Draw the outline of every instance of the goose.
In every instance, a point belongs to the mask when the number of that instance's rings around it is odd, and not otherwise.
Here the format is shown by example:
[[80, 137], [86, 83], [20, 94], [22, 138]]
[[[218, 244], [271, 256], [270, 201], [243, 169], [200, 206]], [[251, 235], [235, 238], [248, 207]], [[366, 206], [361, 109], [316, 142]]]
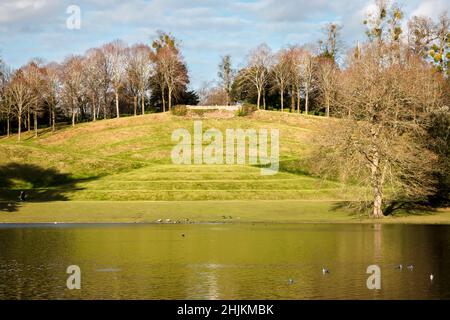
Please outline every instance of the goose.
[[396, 269], [402, 270], [403, 269], [403, 265], [401, 264], [397, 266]]
[[322, 270], [323, 274], [327, 274], [330, 273], [328, 269], [324, 267]]
[[295, 282], [294, 281], [293, 279], [289, 279], [288, 282], [289, 285], [291, 285]]

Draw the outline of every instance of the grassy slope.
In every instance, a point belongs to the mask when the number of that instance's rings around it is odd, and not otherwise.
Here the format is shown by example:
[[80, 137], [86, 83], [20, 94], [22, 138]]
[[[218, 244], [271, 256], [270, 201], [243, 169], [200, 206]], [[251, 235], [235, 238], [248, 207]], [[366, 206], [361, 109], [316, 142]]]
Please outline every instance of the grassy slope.
[[[81, 124], [73, 128], [67, 127], [53, 133], [43, 131], [37, 139], [26, 135], [23, 142], [17, 143], [14, 137], [0, 139], [0, 166], [3, 170], [3, 187], [0, 191], [0, 199], [10, 201], [16, 199], [19, 190], [27, 189], [31, 201], [44, 203], [27, 203], [11, 213], [1, 213], [0, 222], [37, 222], [60, 221], [72, 222], [107, 221], [153, 221], [159, 218], [183, 219], [188, 218], [198, 221], [223, 221], [222, 215], [233, 215], [245, 221], [353, 221], [355, 217], [342, 210], [335, 210], [335, 201], [352, 199], [361, 192], [332, 181], [323, 181], [303, 174], [299, 162], [308, 152], [312, 136], [331, 120], [321, 118], [269, 112], [260, 112], [251, 117], [224, 119], [203, 119], [203, 129], [217, 128], [224, 132], [228, 128], [276, 128], [280, 130], [280, 153], [283, 171], [273, 176], [261, 176], [259, 168], [239, 165], [184, 166], [171, 164], [170, 153], [174, 144], [171, 140], [171, 132], [179, 127], [193, 131], [192, 120], [172, 116], [168, 114], [158, 114]], [[12, 162], [21, 164], [16, 168], [11, 169]], [[8, 211], [8, 204], [3, 202], [4, 210]], [[77, 202], [61, 202], [55, 200], [71, 200]], [[229, 202], [223, 200], [242, 200]]]

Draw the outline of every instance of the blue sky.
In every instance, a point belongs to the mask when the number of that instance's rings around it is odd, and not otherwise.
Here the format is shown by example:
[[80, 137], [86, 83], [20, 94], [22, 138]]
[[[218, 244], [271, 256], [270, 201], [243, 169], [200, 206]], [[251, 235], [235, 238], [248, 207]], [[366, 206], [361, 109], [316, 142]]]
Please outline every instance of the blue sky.
[[[328, 22], [340, 22], [343, 26], [342, 34], [345, 44], [349, 47], [365, 37], [362, 22], [367, 12], [373, 5], [373, 1], [353, 0], [338, 0], [334, 1], [320, 0], [203, 0], [193, 1], [171, 0], [131, 0], [127, 1], [111, 0], [0, 0], [0, 54], [9, 65], [17, 67], [38, 56], [46, 61], [54, 60], [60, 62], [69, 54], [82, 54], [89, 48], [120, 38], [131, 44], [140, 42], [149, 44], [157, 29], [170, 32], [182, 41], [182, 52], [188, 64], [192, 87], [197, 88], [205, 81], [216, 80], [217, 66], [222, 55], [231, 54], [235, 67], [242, 66], [249, 49], [265, 41], [274, 51], [290, 44], [316, 43], [321, 36], [321, 27]], [[408, 18], [413, 15], [425, 14], [434, 17], [450, 6], [449, 0], [405, 0], [400, 2]], [[66, 10], [69, 5], [78, 5], [81, 10], [81, 30], [68, 30], [66, 24], [67, 15]]]

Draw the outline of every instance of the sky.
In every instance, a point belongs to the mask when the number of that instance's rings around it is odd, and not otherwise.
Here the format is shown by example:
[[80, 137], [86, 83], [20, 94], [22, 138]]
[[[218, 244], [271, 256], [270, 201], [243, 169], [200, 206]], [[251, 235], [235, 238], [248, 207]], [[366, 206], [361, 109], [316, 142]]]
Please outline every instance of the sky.
[[[34, 0], [0, 0], [0, 54], [5, 62], [16, 69], [33, 58], [42, 58], [45, 62], [53, 61], [62, 62], [66, 56], [73, 54], [83, 54], [86, 50], [119, 38], [130, 44], [139, 43], [149, 44], [158, 30], [168, 31], [181, 41], [182, 53], [188, 65], [192, 88], [197, 89], [205, 82], [217, 80], [217, 68], [222, 55], [231, 54], [234, 67], [242, 67], [249, 50], [261, 43], [267, 43], [274, 51], [289, 45], [315, 43], [323, 36], [322, 31], [325, 24], [335, 22], [342, 24], [342, 40], [347, 47], [352, 47], [356, 42], [364, 39], [364, 28], [362, 21], [373, 6], [373, 0], [200, 0], [193, 1], [173, 0]], [[414, 15], [427, 15], [435, 19], [441, 11], [450, 9], [450, 0], [404, 0], [399, 2], [406, 15], [406, 20]], [[72, 16], [66, 11], [70, 5], [77, 5], [80, 10], [81, 24], [79, 29], [68, 29], [66, 20]]]

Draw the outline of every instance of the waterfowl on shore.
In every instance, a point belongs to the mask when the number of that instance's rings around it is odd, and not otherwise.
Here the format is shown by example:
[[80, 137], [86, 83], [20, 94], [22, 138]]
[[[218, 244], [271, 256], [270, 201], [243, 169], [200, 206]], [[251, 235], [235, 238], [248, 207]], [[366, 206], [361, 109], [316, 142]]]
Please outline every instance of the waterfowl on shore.
[[330, 273], [328, 269], [324, 267], [322, 270], [323, 274], [329, 274]]
[[407, 268], [408, 270], [412, 271], [414, 267], [413, 265], [408, 265]]
[[289, 279], [288, 282], [289, 285], [291, 285], [295, 282], [294, 281], [293, 279]]
[[434, 277], [434, 275], [432, 274], [430, 274], [430, 281], [433, 281]]
[[396, 269], [401, 270], [403, 269], [403, 265], [401, 264], [397, 266], [396, 265]]

